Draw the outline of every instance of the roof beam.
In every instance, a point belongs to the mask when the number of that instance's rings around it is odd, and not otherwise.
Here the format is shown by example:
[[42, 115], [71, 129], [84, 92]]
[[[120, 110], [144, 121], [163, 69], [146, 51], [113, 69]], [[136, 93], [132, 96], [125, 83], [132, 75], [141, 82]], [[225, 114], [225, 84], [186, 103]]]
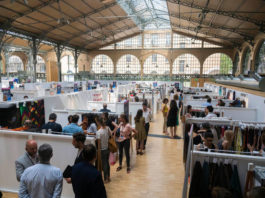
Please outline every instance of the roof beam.
[[[198, 20], [196, 19], [183, 16], [180, 15], [180, 16], [175, 13], [170, 13], [170, 17], [172, 17], [187, 21], [195, 23], [199, 25], [201, 23], [201, 24], [214, 29], [219, 29], [227, 31], [232, 33], [236, 33], [248, 40], [252, 40], [255, 38], [253, 37], [239, 31], [235, 28], [234, 28], [223, 26], [218, 25], [214, 24], [209, 24], [206, 22], [205, 21], [203, 22], [202, 23]], [[203, 28], [205, 27], [200, 27]]]
[[[108, 9], [117, 5], [117, 3], [115, 2], [107, 5], [104, 5], [104, 6], [97, 9], [94, 9], [93, 11], [83, 15], [73, 18], [71, 18], [71, 23], [73, 23], [85, 18], [86, 18], [92, 15], [102, 11]], [[67, 24], [60, 24], [58, 25], [53, 28], [51, 28], [43, 33], [42, 36], [45, 36], [54, 30], [62, 27], [66, 25], [69, 25]]]
[[[108, 26], [114, 25], [115, 23], [120, 22], [128, 19], [126, 18], [121, 18], [123, 19], [119, 19], [111, 23], [107, 24], [103, 26], [100, 26], [95, 29], [92, 29], [85, 32], [83, 32], [76, 34], [71, 37], [67, 39], [67, 43], [66, 41], [65, 44], [68, 43], [77, 37], [79, 37], [86, 34], [93, 32], [97, 32], [101, 30], [101, 29], [105, 29]], [[97, 39], [95, 40], [99, 40], [103, 38], [101, 37]], [[106, 36], [110, 36], [108, 35], [106, 35], [102, 34], [102, 35]], [[115, 34], [115, 32], [111, 32], [114, 34]], [[135, 27], [137, 27], [136, 24]]]
[[47, 2], [43, 2], [43, 3], [35, 7], [31, 8], [28, 10], [24, 12], [22, 13], [24, 14], [21, 13], [18, 15], [12, 18], [12, 20], [16, 20], [23, 17], [36, 11], [39, 9], [40, 9], [49, 5], [55, 2], [57, 2], [57, 0], [48, 0]]
[[206, 8], [199, 5], [197, 5], [191, 2], [176, 0], [167, 0], [168, 2], [177, 4], [188, 7], [201, 10], [205, 12], [206, 13], [214, 13], [220, 15], [229, 17], [237, 19], [243, 21], [252, 23], [259, 27], [262, 26], [264, 26], [265, 22], [265, 21], [261, 21], [248, 17], [240, 15], [237, 15], [232, 11], [217, 10], [209, 8]]
[[109, 45], [114, 44], [123, 40], [131, 38], [139, 35], [140, 33], [141, 35], [141, 32], [137, 32], [137, 33], [132, 34], [125, 37], [119, 38], [121, 39], [114, 40], [110, 42], [104, 44], [95, 49], [91, 49], [94, 50], [95, 50]]
[[214, 34], [206, 32], [198, 32], [198, 30], [199, 29], [190, 27], [182, 26], [181, 26], [177, 24], [171, 23], [173, 29], [175, 26], [175, 28], [191, 31], [197, 33], [207, 35], [205, 36], [210, 36], [214, 38], [221, 39], [225, 41], [227, 41], [237, 46], [241, 44], [239, 42], [231, 41], [231, 39], [224, 37]]
[[[130, 26], [132, 27], [128, 26], [123, 28], [122, 28], [115, 32], [113, 33], [118, 34], [128, 30], [135, 28], [137, 28], [137, 26]], [[101, 37], [100, 39], [94, 40], [84, 43], [84, 45], [85, 47], [90, 44], [92, 44], [100, 40], [103, 40], [105, 38]], [[113, 41], [115, 41], [116, 43], [115, 37]]]

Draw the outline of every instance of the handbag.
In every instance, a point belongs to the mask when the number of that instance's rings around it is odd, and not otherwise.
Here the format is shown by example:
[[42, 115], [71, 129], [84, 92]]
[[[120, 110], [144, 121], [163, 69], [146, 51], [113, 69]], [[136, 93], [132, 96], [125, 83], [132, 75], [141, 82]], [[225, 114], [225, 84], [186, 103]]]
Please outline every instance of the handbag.
[[71, 176], [72, 170], [72, 166], [68, 165], [65, 169], [63, 173], [63, 177], [66, 178], [70, 178]]
[[108, 141], [108, 145], [109, 151], [113, 153], [117, 152], [118, 149], [115, 141], [115, 137], [114, 136], [110, 136], [109, 140]]

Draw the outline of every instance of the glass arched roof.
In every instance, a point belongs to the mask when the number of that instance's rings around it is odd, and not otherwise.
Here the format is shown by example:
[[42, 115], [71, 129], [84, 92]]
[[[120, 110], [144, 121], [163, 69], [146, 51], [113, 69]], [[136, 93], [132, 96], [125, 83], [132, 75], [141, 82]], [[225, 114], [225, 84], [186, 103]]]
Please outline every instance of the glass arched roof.
[[166, 0], [116, 0], [119, 4], [135, 22], [141, 30], [160, 29], [171, 29], [168, 11], [167, 4]]

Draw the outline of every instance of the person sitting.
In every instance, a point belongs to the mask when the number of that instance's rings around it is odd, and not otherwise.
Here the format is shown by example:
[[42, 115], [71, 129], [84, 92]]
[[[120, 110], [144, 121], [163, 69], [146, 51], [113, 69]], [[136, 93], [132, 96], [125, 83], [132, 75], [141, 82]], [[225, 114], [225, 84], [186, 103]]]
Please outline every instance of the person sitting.
[[206, 117], [204, 118], [209, 119], [210, 119], [218, 116], [214, 113], [213, 114], [213, 110], [214, 110], [212, 106], [207, 106], [206, 108], [205, 106], [205, 111]]
[[107, 104], [105, 102], [103, 105], [103, 109], [100, 110], [100, 112], [111, 112], [111, 110], [107, 109]]
[[217, 105], [218, 106], [225, 106], [225, 102], [221, 99], [219, 99]]
[[200, 150], [204, 151], [208, 151], [208, 149], [216, 149], [215, 145], [213, 143], [213, 139], [214, 137], [211, 131], [208, 130], [204, 135], [203, 140], [203, 144], [201, 144], [197, 145], [197, 149]]
[[68, 124], [66, 125], [70, 125], [72, 122], [73, 115], [69, 115], [68, 118]]
[[89, 114], [87, 117], [87, 127], [88, 125], [87, 129], [88, 127], [87, 132], [89, 134], [96, 134], [97, 130], [97, 126], [95, 120], [95, 119], [92, 114]]
[[63, 133], [70, 134], [78, 133], [79, 132], [83, 132], [83, 129], [80, 127], [78, 125], [79, 116], [77, 115], [73, 115], [72, 119], [72, 123], [68, 125], [63, 128]]
[[212, 106], [211, 102], [211, 98], [210, 97], [206, 100], [208, 101], [204, 103], [201, 105], [207, 107], [208, 106]]
[[34, 140], [29, 140], [26, 142], [26, 146], [25, 148], [26, 152], [15, 161], [16, 171], [17, 182], [18, 181], [20, 181], [22, 175], [25, 170], [26, 169], [31, 166], [35, 165], [38, 161], [37, 152], [37, 142]]
[[94, 145], [90, 144], [89, 145], [85, 145], [83, 149], [83, 158], [85, 160], [81, 162], [74, 165], [72, 169], [71, 178], [73, 189], [76, 198], [77, 197], [90, 197], [105, 198], [107, 197], [105, 187], [102, 178], [101, 173], [95, 168], [93, 164], [95, 163], [96, 159], [96, 148]]
[[185, 115], [186, 120], [188, 118], [192, 118], [192, 107], [193, 106], [189, 105], [187, 107], [187, 113]]
[[42, 129], [46, 129], [46, 130], [50, 129], [55, 132], [62, 132], [62, 126], [60, 124], [56, 123], [57, 115], [55, 113], [51, 113], [49, 116], [49, 120], [48, 123], [44, 124], [42, 127]]
[[241, 102], [239, 98], [236, 98], [232, 103], [231, 102], [229, 106], [234, 107], [241, 107]]
[[218, 149], [221, 150], [233, 150], [233, 144], [232, 146], [233, 142], [234, 134], [232, 130], [227, 130], [224, 132], [224, 136], [223, 140], [220, 140], [218, 144]]
[[50, 160], [53, 155], [53, 151], [52, 147], [48, 144], [44, 144], [39, 147], [38, 153], [40, 159], [40, 163], [30, 167], [25, 170], [21, 178], [20, 186], [19, 191], [19, 197], [24, 198], [30, 198], [28, 197], [37, 198], [54, 198], [61, 197], [62, 188], [63, 182], [63, 178], [62, 173], [59, 168], [50, 165]]

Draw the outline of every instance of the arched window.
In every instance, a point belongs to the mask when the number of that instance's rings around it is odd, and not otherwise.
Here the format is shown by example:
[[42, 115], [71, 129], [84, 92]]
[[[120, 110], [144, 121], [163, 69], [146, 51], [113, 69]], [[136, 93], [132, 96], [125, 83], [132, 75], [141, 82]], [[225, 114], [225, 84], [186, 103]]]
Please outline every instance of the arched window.
[[200, 74], [200, 63], [199, 61], [194, 55], [190, 54], [183, 54], [179, 56], [175, 59], [175, 60], [173, 64], [172, 73], [173, 74]]
[[70, 55], [67, 55], [62, 58], [61, 59], [61, 65], [62, 77], [63, 81], [72, 82], [74, 81], [74, 75], [75, 71], [74, 64], [74, 57]]
[[153, 54], [147, 58], [144, 64], [143, 69], [143, 73], [146, 74], [163, 75], [169, 75], [170, 73], [170, 66], [168, 60], [165, 56], [158, 54]]
[[239, 55], [240, 54], [236, 53], [235, 58], [233, 64], [233, 73], [232, 71], [233, 75], [235, 75], [236, 71], [237, 73], [239, 62]]
[[123, 56], [119, 59], [119, 60], [117, 64], [117, 70], [116, 68], [117, 74], [140, 74], [141, 70], [141, 66], [139, 61], [137, 57], [133, 55], [128, 54]]
[[233, 66], [231, 58], [225, 54], [221, 53], [216, 53], [211, 55], [204, 61], [203, 68], [203, 74], [209, 75], [224, 74], [232, 74], [232, 68]]
[[17, 55], [12, 55], [8, 60], [8, 66], [7, 71], [10, 73], [17, 73], [19, 71], [24, 71], [24, 68], [23, 63], [20, 57], [16, 56]]
[[112, 61], [111, 58], [105, 55], [98, 55], [93, 59], [92, 66], [92, 72], [93, 72], [97, 74], [113, 74], [114, 72], [114, 66]]
[[250, 63], [250, 53], [251, 51], [249, 47], [247, 47], [247, 50], [246, 48], [243, 55], [242, 68], [241, 73], [244, 74], [248, 74], [248, 73], [250, 66], [249, 67]]
[[265, 72], [265, 39], [260, 46], [260, 47], [257, 52], [255, 59], [255, 72], [262, 74], [264, 74]]
[[36, 72], [39, 73], [46, 73], [46, 68], [44, 59], [40, 56], [38, 54], [37, 59]]

